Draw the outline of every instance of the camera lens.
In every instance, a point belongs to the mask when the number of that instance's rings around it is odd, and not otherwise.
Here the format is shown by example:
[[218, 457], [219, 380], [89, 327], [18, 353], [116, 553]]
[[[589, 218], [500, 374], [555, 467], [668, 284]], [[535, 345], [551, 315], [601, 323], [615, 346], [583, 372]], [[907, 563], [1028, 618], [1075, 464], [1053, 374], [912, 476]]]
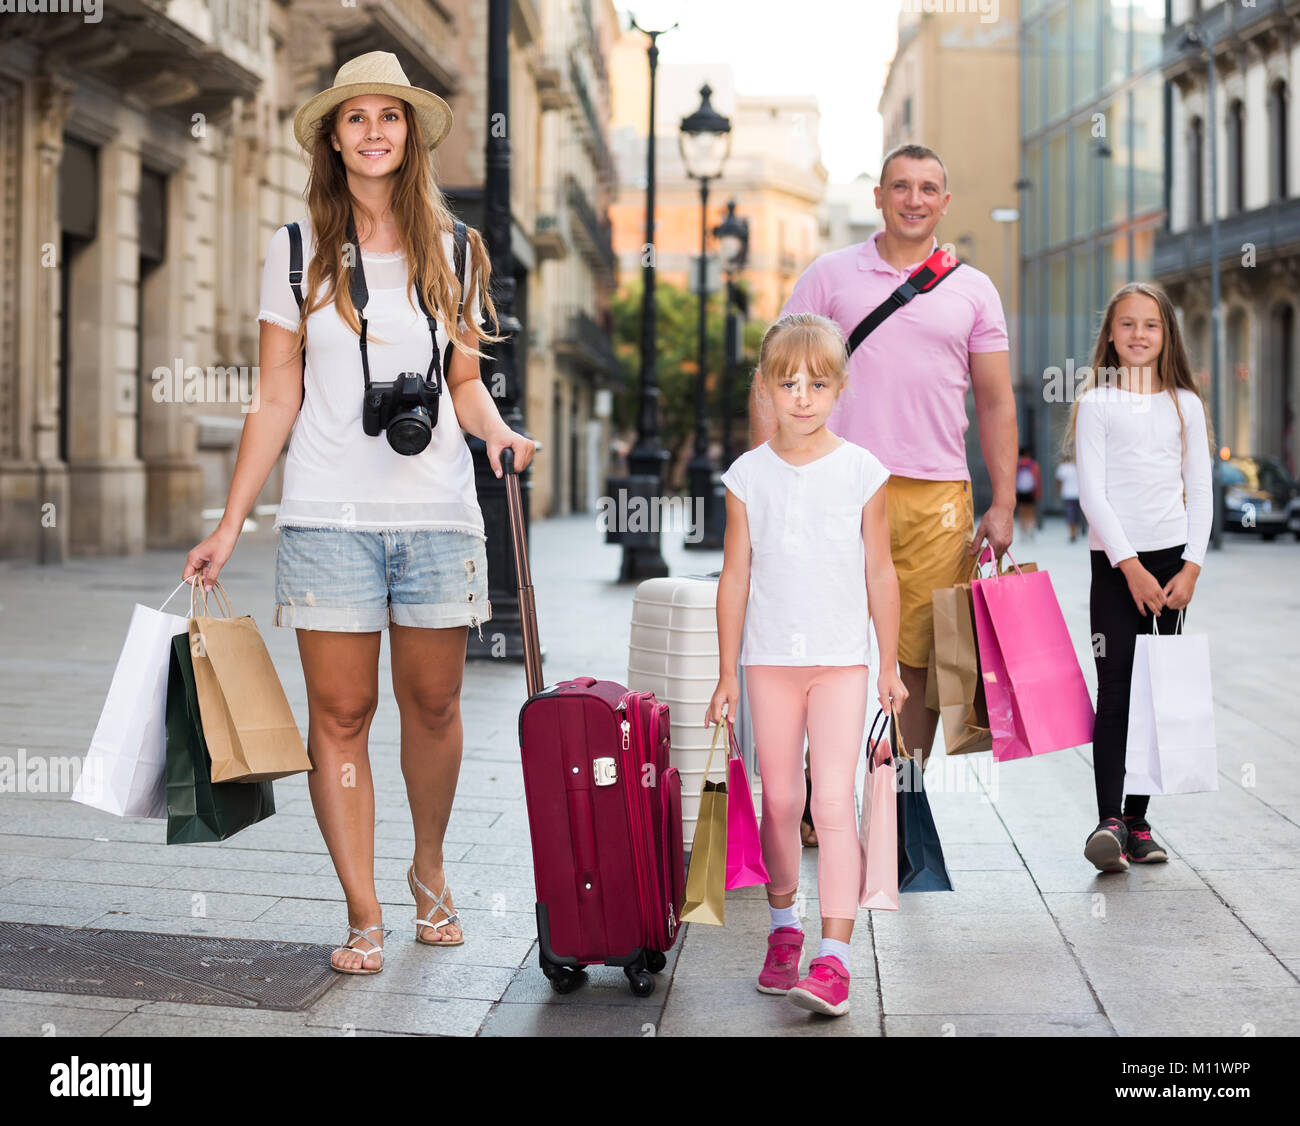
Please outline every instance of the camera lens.
[[431, 441], [432, 431], [428, 411], [421, 405], [394, 417], [388, 424], [386, 431], [390, 446], [399, 454], [414, 455], [423, 451]]

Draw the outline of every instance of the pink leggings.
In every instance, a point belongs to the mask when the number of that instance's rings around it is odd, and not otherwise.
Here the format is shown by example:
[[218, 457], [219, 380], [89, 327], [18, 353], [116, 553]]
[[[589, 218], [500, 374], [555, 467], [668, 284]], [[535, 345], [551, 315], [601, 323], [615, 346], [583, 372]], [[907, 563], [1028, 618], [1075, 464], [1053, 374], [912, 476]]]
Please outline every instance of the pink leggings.
[[783, 895], [797, 890], [802, 850], [799, 826], [806, 798], [803, 751], [806, 731], [811, 751], [812, 813], [819, 841], [818, 886], [821, 914], [823, 918], [856, 919], [860, 889], [860, 854], [854, 795], [855, 772], [863, 737], [869, 689], [868, 666], [749, 666], [745, 668], [757, 758], [762, 781], [762, 820], [760, 833], [763, 855], [769, 873], [768, 894]]

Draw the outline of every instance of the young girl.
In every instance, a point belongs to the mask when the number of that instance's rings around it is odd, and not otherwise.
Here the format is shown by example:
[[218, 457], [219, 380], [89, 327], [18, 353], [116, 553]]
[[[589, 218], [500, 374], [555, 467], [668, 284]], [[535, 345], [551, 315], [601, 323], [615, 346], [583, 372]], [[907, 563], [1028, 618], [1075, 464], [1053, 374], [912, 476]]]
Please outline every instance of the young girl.
[[1015, 476], [1016, 500], [1016, 512], [1022, 534], [1026, 540], [1032, 542], [1037, 520], [1037, 507], [1041, 494], [1041, 470], [1028, 447], [1020, 447]]
[[[292, 430], [277, 521], [276, 624], [296, 628], [308, 699], [311, 802], [346, 898], [348, 935], [330, 962], [342, 974], [375, 974], [383, 968], [383, 923], [374, 880], [375, 797], [368, 755], [368, 730], [377, 705], [381, 631], [390, 627], [392, 681], [401, 719], [401, 764], [414, 825], [415, 853], [407, 880], [416, 904], [415, 939], [430, 946], [459, 946], [464, 941], [443, 866], [443, 842], [463, 753], [459, 700], [468, 628], [490, 619], [483, 521], [476, 494], [473, 463], [460, 427], [485, 441], [487, 459], [499, 476], [499, 453], [509, 446], [521, 471], [531, 459], [535, 444], [507, 427], [479, 376], [477, 343], [489, 339], [479, 305], [496, 320], [488, 289], [490, 262], [478, 232], [468, 231], [465, 276], [455, 277], [453, 219], [431, 174], [430, 154], [452, 127], [451, 109], [436, 94], [411, 86], [394, 54], [373, 51], [343, 64], [332, 87], [311, 98], [296, 114], [295, 135], [311, 158], [302, 234], [301, 310], [290, 277], [290, 238], [284, 227], [272, 237], [262, 280], [259, 409], [248, 413], [223, 518], [215, 532], [189, 552], [184, 573], [211, 585], [234, 550], [242, 525]], [[420, 427], [408, 406], [373, 435], [363, 428], [363, 399], [404, 372], [419, 375], [425, 392], [450, 342], [453, 346], [436, 417]]]
[[[868, 608], [874, 621], [882, 662], [876, 685], [881, 707], [901, 707], [908, 694], [897, 672], [899, 593], [885, 511], [886, 470], [873, 454], [831, 433], [824, 425], [848, 377], [844, 339], [833, 321], [814, 314], [789, 314], [773, 324], [762, 341], [756, 385], [773, 406], [778, 430], [771, 440], [739, 457], [722, 478], [728, 489], [724, 560], [717, 601], [721, 672], [705, 723], [734, 722], [739, 699], [738, 661], [744, 664], [763, 788], [761, 843], [771, 881], [767, 886], [771, 921], [766, 960], [757, 981], [760, 992], [785, 994], [799, 1007], [835, 1016], [849, 1012], [850, 947], [859, 896], [860, 860], [853, 785], [869, 699]], [[805, 801], [803, 746], [809, 737], [813, 782], [812, 809], [819, 841], [818, 886], [823, 940], [806, 977], [798, 981], [803, 935], [794, 905], [801, 857], [800, 821]]]
[[1093, 756], [1099, 824], [1086, 841], [1085, 855], [1100, 871], [1126, 871], [1130, 862], [1149, 863], [1167, 861], [1167, 852], [1154, 841], [1146, 815], [1149, 797], [1129, 794], [1122, 810], [1131, 675], [1137, 633], [1173, 633], [1179, 613], [1191, 601], [1211, 529], [1211, 476], [1210, 443], [1203, 400], [1196, 386], [1171, 302], [1161, 287], [1133, 282], [1119, 289], [1110, 300], [1093, 355], [1092, 372], [1073, 409], [1065, 446], [1076, 448], [1080, 504], [1090, 526], [1091, 574], [1090, 616], [1098, 683]]

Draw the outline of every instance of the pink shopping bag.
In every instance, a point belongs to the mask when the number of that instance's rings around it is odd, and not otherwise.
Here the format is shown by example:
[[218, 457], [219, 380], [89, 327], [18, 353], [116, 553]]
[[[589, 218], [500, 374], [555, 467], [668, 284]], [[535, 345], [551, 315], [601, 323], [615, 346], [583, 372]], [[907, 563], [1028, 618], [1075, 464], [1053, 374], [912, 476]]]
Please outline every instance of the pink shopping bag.
[[859, 821], [859, 840], [861, 855], [860, 907], [881, 910], [899, 910], [896, 768], [886, 731], [879, 740], [873, 739], [876, 723], [885, 714], [882, 710], [873, 721], [867, 744], [867, 773], [864, 780]]
[[731, 755], [728, 766], [727, 809], [727, 844], [725, 889], [730, 890], [767, 883], [769, 876], [763, 860], [752, 795], [733, 724], [727, 723]]
[[995, 761], [1006, 761], [1090, 743], [1096, 714], [1047, 571], [1021, 572], [1017, 567], [1015, 573], [972, 582], [972, 599]]

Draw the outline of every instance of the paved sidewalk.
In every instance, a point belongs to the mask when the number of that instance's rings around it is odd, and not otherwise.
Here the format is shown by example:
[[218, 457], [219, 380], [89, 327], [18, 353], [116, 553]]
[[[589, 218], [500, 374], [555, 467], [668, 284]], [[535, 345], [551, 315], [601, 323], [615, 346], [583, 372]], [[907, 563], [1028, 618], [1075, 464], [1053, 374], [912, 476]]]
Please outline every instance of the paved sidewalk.
[[[701, 1034], [1295, 1034], [1300, 1032], [1300, 942], [1294, 922], [1300, 903], [1300, 780], [1293, 766], [1300, 741], [1296, 574], [1300, 545], [1228, 539], [1225, 551], [1211, 555], [1189, 615], [1189, 629], [1210, 633], [1222, 784], [1218, 793], [1154, 800], [1151, 817], [1171, 852], [1170, 864], [1101, 877], [1081, 857], [1083, 838], [1095, 822], [1088, 751], [1068, 751], [992, 769], [989, 754], [932, 760], [927, 779], [956, 892], [904, 896], [900, 913], [862, 913], [855, 938], [853, 1013], [833, 1023], [753, 990], [767, 920], [760, 888], [731, 894], [726, 928], [689, 926], [651, 999], [632, 998], [620, 970], [598, 968], [574, 995], [555, 997], [536, 966], [531, 862], [515, 721], [524, 692], [520, 665], [471, 664], [464, 688], [465, 760], [447, 841], [448, 869], [468, 939], [460, 949], [432, 950], [413, 943], [412, 908], [404, 877], [414, 843], [398, 763], [397, 713], [385, 671], [371, 742], [378, 801], [376, 876], [389, 927], [387, 967], [380, 976], [343, 978], [306, 1012], [292, 1013], [17, 991], [0, 991], [0, 1034], [40, 1035], [51, 1023], [58, 1035]], [[300, 777], [276, 783], [277, 815], [221, 845], [164, 847], [161, 822], [121, 820], [70, 802], [65, 794], [0, 793], [0, 920], [336, 944], [344, 933], [344, 903]], [[56, 569], [0, 564], [0, 757], [81, 755], [90, 739], [135, 599], [156, 605], [176, 583], [181, 554], [152, 553], [130, 559], [80, 559]], [[625, 681], [632, 588], [615, 585], [620, 550], [604, 545], [592, 515], [534, 524], [533, 565], [549, 680], [584, 674]], [[1090, 683], [1086, 551], [1051, 523], [1033, 543], [1014, 550], [1050, 571]], [[238, 609], [270, 623], [273, 543], [260, 533], [241, 545], [222, 577]], [[299, 722], [307, 717], [302, 679], [290, 630], [263, 630]], [[687, 552], [672, 542], [666, 548], [674, 575], [717, 569], [720, 554]], [[804, 853], [810, 947], [816, 943], [815, 849]], [[198, 892], [207, 913], [193, 917]]]

